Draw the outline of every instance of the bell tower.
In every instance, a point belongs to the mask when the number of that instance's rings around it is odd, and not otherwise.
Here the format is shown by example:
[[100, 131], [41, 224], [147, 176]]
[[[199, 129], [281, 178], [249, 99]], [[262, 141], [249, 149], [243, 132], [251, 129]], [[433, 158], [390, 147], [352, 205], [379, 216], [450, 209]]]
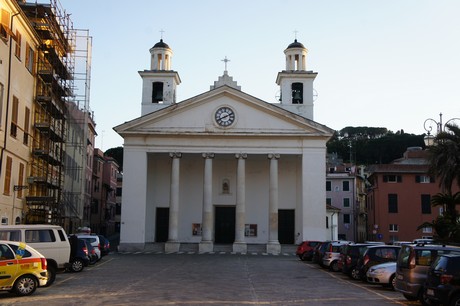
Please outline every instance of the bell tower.
[[276, 82], [280, 87], [280, 95], [279, 102], [281, 107], [309, 119], [313, 120], [313, 82], [317, 75], [316, 72], [306, 70], [306, 59], [308, 50], [304, 47], [305, 46], [296, 39], [284, 50], [286, 63], [286, 69], [278, 73]]
[[179, 75], [176, 71], [171, 70], [171, 62], [173, 53], [170, 47], [160, 39], [160, 42], [156, 43], [150, 50], [151, 58], [150, 70], [138, 71], [143, 81], [142, 98], [142, 106], [141, 115], [145, 115], [152, 112], [170, 105], [176, 103], [176, 88], [181, 82]]

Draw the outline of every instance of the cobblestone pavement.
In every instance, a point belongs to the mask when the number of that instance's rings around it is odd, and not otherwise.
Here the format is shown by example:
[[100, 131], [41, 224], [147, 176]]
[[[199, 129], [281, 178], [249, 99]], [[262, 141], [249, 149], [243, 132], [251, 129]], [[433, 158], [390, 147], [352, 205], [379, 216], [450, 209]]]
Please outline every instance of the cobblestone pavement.
[[18, 297], [6, 292], [0, 294], [0, 305], [192, 305], [355, 305], [420, 305], [415, 302], [408, 303], [401, 294], [380, 286], [375, 286], [352, 280], [342, 273], [325, 270], [313, 263], [300, 261], [293, 253], [283, 253], [279, 255], [271, 255], [263, 253], [238, 254], [229, 252], [200, 253], [194, 252], [181, 252], [170, 254], [162, 252], [136, 252], [132, 253], [116, 253], [108, 255], [95, 265], [85, 268], [81, 273], [64, 273], [58, 275], [55, 284], [46, 288], [40, 288], [30, 297]]

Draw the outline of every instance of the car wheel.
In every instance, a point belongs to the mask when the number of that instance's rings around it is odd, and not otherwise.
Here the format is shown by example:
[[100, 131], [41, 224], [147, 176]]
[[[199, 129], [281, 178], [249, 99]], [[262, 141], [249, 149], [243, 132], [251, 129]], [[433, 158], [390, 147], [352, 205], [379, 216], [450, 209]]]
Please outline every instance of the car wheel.
[[53, 284], [56, 278], [56, 272], [57, 274], [56, 268], [52, 266], [48, 266], [47, 268], [48, 280], [45, 286], [46, 287], [47, 287]]
[[389, 284], [390, 288], [394, 291], [395, 290], [396, 280], [394, 273], [390, 278]]
[[338, 263], [339, 262], [335, 261], [331, 263], [330, 268], [332, 271], [337, 272], [339, 271], [339, 268]]
[[83, 270], [84, 266], [84, 264], [82, 260], [78, 258], [77, 258], [73, 260], [71, 264], [71, 271], [76, 272], [81, 272]]
[[23, 275], [18, 278], [14, 284], [14, 292], [19, 296], [25, 296], [30, 295], [35, 292], [36, 289], [38, 285], [38, 281], [37, 280], [34, 276], [30, 275]]
[[453, 306], [460, 306], [460, 294], [455, 295], [453, 298], [452, 297], [450, 304], [448, 305]]
[[302, 261], [306, 261], [310, 260], [310, 258], [307, 252], [306, 252], [301, 255], [301, 259]]
[[361, 279], [359, 271], [359, 269], [357, 269], [356, 267], [351, 270], [351, 274], [350, 274], [352, 278], [352, 279], [356, 280], [360, 280]]
[[427, 298], [427, 296], [425, 292], [425, 289], [422, 287], [420, 290], [419, 299], [422, 305], [427, 306], [433, 306], [438, 304], [434, 302], [433, 302]]

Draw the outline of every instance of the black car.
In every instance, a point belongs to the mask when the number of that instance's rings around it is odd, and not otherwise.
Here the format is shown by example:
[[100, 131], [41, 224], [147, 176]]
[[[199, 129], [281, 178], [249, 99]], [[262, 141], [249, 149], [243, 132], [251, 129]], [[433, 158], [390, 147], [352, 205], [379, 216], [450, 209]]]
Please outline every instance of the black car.
[[355, 244], [349, 244], [342, 247], [341, 254], [341, 262], [342, 260], [341, 266], [342, 272], [354, 279], [360, 279], [360, 275], [359, 271], [356, 267], [359, 257], [364, 254], [368, 246], [372, 246], [375, 244], [360, 243]]
[[433, 303], [431, 304], [456, 305], [460, 305], [460, 255], [447, 254], [445, 255], [438, 256], [428, 270], [425, 286], [425, 298]]
[[108, 239], [102, 235], [96, 235], [99, 237], [100, 243], [101, 256], [104, 256], [109, 254], [110, 250], [110, 243]]
[[359, 272], [359, 278], [365, 280], [368, 269], [372, 266], [383, 263], [388, 262], [396, 262], [398, 257], [401, 246], [385, 245], [375, 245], [371, 246], [367, 246], [365, 251], [358, 259], [356, 267]]
[[90, 262], [88, 250], [86, 242], [82, 239], [77, 238], [75, 235], [69, 236], [69, 241], [71, 248], [71, 253], [69, 261], [70, 265], [69, 270], [73, 272], [81, 272]]

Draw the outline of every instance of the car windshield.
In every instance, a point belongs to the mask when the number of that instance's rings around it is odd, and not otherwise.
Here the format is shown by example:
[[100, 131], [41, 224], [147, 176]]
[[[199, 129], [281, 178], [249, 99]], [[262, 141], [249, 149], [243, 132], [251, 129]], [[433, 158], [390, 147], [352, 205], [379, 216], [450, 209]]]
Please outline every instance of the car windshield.
[[409, 258], [411, 253], [412, 247], [404, 245], [403, 245], [399, 254], [397, 261], [398, 266], [408, 268], [409, 266]]

